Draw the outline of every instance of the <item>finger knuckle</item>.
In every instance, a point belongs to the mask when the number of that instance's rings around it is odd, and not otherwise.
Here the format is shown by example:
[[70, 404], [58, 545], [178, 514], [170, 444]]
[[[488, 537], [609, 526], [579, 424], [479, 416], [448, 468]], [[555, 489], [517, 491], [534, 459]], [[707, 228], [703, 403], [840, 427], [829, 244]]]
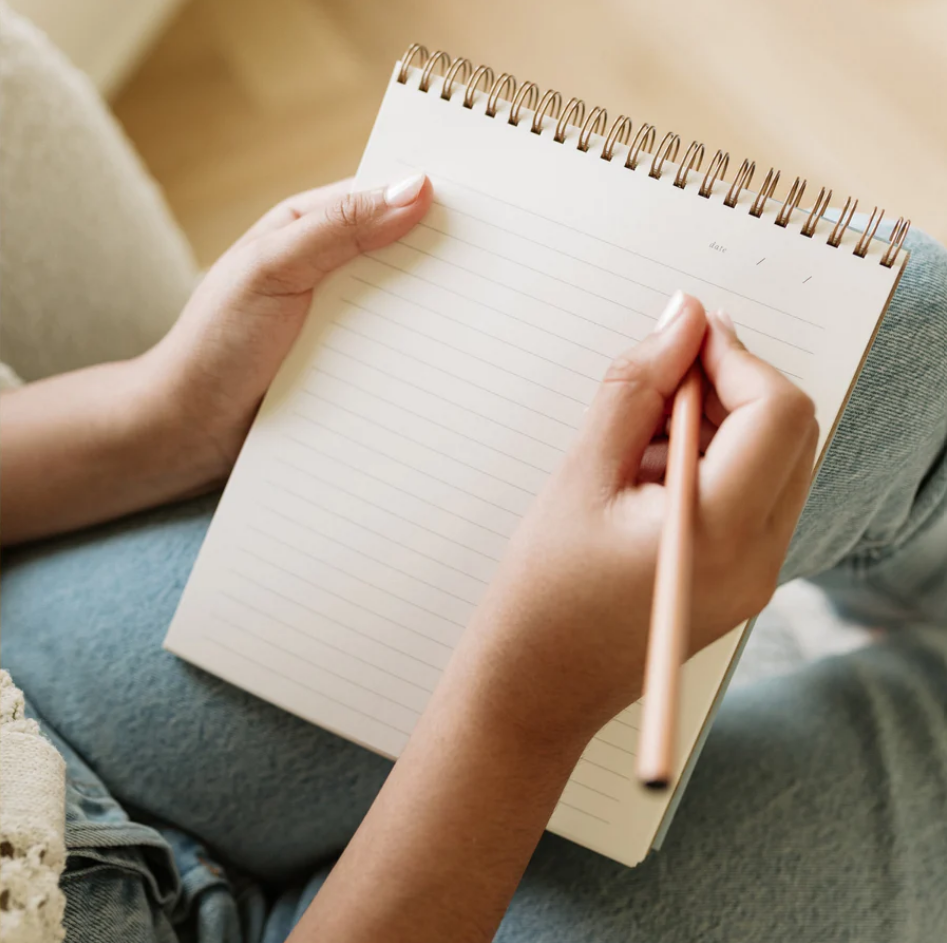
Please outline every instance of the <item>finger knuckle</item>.
[[272, 213], [274, 226], [278, 228], [282, 226], [287, 225], [301, 218], [303, 214], [295, 205], [293, 198], [286, 198], [276, 205], [271, 212]]
[[350, 229], [357, 229], [369, 219], [372, 213], [373, 205], [371, 200], [364, 194], [355, 193], [346, 195], [326, 208], [326, 217], [328, 222], [341, 228]]
[[640, 388], [647, 385], [647, 367], [636, 357], [634, 352], [626, 352], [615, 358], [607, 369], [603, 382], [607, 384], [619, 384], [634, 388]]

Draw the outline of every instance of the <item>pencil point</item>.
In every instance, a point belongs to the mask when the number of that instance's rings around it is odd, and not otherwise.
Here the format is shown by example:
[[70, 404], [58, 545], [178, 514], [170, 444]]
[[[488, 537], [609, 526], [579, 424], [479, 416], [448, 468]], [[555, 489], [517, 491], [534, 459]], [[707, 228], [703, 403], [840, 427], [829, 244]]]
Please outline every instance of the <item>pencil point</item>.
[[663, 779], [652, 779], [644, 781], [643, 784], [647, 789], [654, 791], [662, 791], [667, 789], [669, 785], [669, 780], [661, 778]]

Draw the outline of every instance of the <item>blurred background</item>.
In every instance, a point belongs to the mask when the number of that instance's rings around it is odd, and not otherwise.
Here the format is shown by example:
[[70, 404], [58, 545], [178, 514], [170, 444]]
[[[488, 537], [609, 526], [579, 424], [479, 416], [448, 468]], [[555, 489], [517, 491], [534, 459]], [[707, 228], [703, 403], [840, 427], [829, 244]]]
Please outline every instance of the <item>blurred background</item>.
[[947, 242], [947, 2], [940, 0], [553, 0], [69, 0], [13, 0], [13, 5], [36, 21], [102, 89], [167, 197], [203, 265], [210, 262], [261, 213], [285, 195], [354, 173], [393, 64], [408, 44], [417, 41], [530, 80], [632, 117], [681, 134], [683, 148], [694, 138], [731, 153], [730, 177], [744, 155], [757, 161], [757, 184], [771, 164], [783, 170], [779, 198], [797, 174], [834, 189], [837, 206], [851, 193], [869, 213], [876, 203]]

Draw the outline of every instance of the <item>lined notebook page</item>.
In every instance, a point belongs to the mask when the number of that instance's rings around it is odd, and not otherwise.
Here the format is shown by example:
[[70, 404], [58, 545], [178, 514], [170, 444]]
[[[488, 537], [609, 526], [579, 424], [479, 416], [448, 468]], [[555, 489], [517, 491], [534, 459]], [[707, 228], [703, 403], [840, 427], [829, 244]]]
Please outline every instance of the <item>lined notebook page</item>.
[[[459, 93], [444, 102], [438, 79], [422, 94], [415, 69], [404, 86], [392, 80], [360, 169], [358, 187], [379, 186], [421, 169], [434, 181], [435, 203], [425, 220], [399, 243], [356, 260], [319, 290], [306, 328], [264, 403], [219, 507], [167, 638], [168, 650], [290, 711], [390, 757], [401, 752], [462, 631], [496, 569], [517, 522], [565, 452], [611, 358], [650, 332], [669, 295], [679, 287], [730, 313], [745, 343], [799, 383], [815, 400], [824, 439], [834, 422], [896, 279], [896, 271], [882, 267], [877, 244], [863, 260], [852, 255], [853, 235], [838, 250], [826, 246], [827, 222], [811, 240], [800, 236], [801, 211], [786, 230], [774, 225], [775, 205], [760, 220], [748, 216], [749, 194], [734, 208], [697, 196], [698, 176], [676, 189], [670, 164], [659, 181], [625, 167], [621, 146], [610, 163], [600, 159], [602, 140], [594, 138], [588, 153], [576, 150], [576, 130], [556, 144], [551, 121], [540, 136], [529, 132], [529, 113], [513, 128], [504, 102], [492, 120], [484, 115], [485, 95], [465, 110]], [[640, 791], [633, 778], [640, 709], [636, 704], [609, 723], [589, 744], [551, 820], [550, 829], [630, 865], [645, 856], [668, 808], [668, 798]], [[696, 742], [741, 637], [738, 629], [685, 666], [680, 767]]]

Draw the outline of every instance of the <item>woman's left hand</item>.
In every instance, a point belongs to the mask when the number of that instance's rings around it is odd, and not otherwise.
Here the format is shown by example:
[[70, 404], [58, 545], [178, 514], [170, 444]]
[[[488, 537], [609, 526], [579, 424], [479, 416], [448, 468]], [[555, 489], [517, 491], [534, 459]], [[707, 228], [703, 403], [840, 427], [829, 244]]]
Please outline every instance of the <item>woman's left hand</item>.
[[424, 215], [433, 199], [431, 185], [421, 174], [382, 190], [349, 194], [347, 182], [293, 196], [271, 210], [211, 267], [170, 332], [155, 347], [135, 359], [100, 364], [30, 383], [0, 396], [0, 432], [4, 486], [2, 494], [3, 541], [6, 545], [51, 536], [212, 490], [222, 484], [230, 472], [266, 390], [303, 326], [314, 290], [325, 276], [360, 253], [383, 247], [405, 235]]
[[300, 331], [310, 306], [313, 292], [325, 276], [360, 253], [378, 249], [404, 236], [427, 213], [433, 190], [424, 175], [416, 175], [383, 190], [349, 193], [349, 180], [291, 197], [270, 210], [209, 269], [169, 334], [138, 361], [147, 376], [141, 387], [149, 410], [158, 411], [171, 435], [174, 449], [187, 465], [196, 491], [224, 480], [232, 467], [265, 392]]

